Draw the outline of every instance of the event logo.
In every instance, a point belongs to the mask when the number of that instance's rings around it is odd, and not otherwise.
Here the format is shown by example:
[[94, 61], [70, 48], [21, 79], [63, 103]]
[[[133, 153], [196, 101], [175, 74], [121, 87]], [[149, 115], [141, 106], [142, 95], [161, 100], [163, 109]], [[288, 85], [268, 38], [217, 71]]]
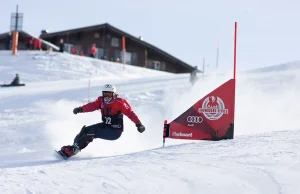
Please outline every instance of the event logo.
[[203, 113], [206, 118], [210, 120], [217, 120], [222, 117], [223, 114], [228, 114], [228, 109], [225, 108], [225, 105], [222, 99], [218, 97], [213, 96], [209, 96], [204, 100], [202, 104], [202, 108], [199, 108], [198, 111], [199, 113]]

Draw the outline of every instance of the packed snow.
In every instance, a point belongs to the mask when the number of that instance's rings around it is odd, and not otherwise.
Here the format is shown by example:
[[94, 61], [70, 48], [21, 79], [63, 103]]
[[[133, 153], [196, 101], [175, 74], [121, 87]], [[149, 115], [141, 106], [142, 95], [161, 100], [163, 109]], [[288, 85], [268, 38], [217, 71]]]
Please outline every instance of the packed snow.
[[[11, 56], [10, 52], [0, 51], [0, 83], [10, 83], [17, 72], [25, 86], [16, 88], [0, 88], [0, 152], [0, 193], [163, 193], [252, 193], [300, 193], [300, 187], [297, 180], [300, 173], [300, 122], [299, 118], [300, 102], [300, 68], [297, 62], [237, 73], [237, 84], [235, 120], [235, 139], [215, 142], [203, 141], [166, 140], [166, 147], [162, 147], [163, 120], [171, 121], [209, 92], [232, 77], [232, 69], [222, 75], [213, 73], [204, 76], [192, 87], [189, 82], [189, 74], [174, 74], [67, 54], [51, 52], [20, 51], [17, 56]], [[101, 87], [106, 83], [115, 84], [121, 96], [128, 101], [147, 129], [140, 135], [133, 123], [125, 116], [125, 130], [121, 138], [115, 141], [108, 141], [96, 139], [77, 155], [66, 161], [60, 159], [53, 150], [72, 143], [75, 136], [83, 125], [90, 125], [101, 121], [101, 114], [97, 112], [73, 115], [73, 108], [94, 100], [101, 94]]]

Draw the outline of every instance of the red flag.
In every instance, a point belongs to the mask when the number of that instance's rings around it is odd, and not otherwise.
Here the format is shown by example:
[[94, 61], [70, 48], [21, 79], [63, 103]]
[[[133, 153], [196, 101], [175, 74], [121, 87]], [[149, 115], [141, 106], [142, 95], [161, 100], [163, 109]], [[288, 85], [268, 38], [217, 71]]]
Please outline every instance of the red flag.
[[174, 120], [168, 124], [167, 129], [168, 131], [164, 137], [176, 139], [204, 140], [212, 140], [229, 139], [233, 139], [234, 123], [234, 114], [235, 92], [235, 79], [231, 79], [207, 95], [202, 98], [191, 107]]

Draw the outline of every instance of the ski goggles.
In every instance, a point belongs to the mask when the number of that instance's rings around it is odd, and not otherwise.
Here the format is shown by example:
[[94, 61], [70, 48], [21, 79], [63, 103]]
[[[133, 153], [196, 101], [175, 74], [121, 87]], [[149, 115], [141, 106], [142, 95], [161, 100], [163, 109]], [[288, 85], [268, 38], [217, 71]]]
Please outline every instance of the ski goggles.
[[113, 92], [105, 92], [104, 90], [103, 95], [103, 97], [113, 97]]

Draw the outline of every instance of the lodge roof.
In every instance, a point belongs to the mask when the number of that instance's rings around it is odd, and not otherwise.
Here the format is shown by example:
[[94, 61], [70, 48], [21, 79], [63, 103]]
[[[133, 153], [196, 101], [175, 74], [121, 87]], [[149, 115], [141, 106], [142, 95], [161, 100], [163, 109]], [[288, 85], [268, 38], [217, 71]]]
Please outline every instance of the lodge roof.
[[[2, 39], [6, 38], [9, 34], [10, 33], [11, 33], [12, 36], [12, 32], [5, 32], [6, 33], [1, 33], [0, 35], [0, 39]], [[26, 37], [31, 36], [31, 35], [24, 31], [19, 31], [19, 35], [21, 36], [25, 36]]]

